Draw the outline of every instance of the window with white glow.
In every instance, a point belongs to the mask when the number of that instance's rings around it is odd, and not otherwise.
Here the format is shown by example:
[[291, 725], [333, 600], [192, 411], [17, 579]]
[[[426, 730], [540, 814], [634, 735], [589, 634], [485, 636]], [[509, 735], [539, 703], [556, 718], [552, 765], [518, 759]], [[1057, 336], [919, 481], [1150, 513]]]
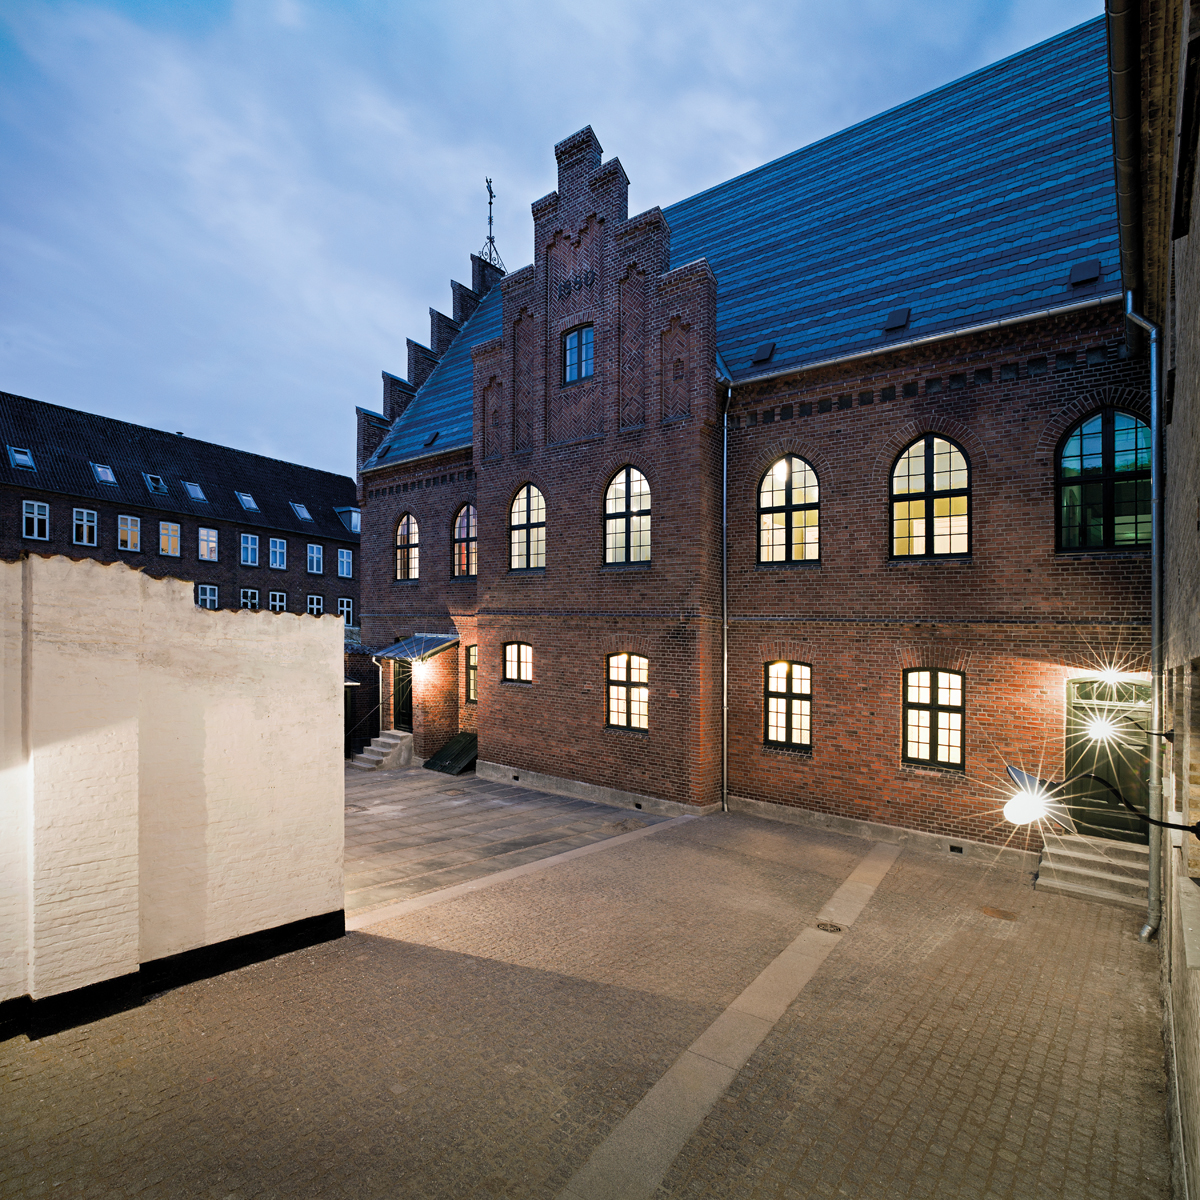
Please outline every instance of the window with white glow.
[[964, 556], [970, 553], [970, 469], [965, 454], [957, 445], [939, 436], [928, 434], [909, 446], [898, 459], [891, 476], [892, 558], [931, 558]]
[[764, 664], [764, 744], [801, 749], [811, 749], [811, 668], [809, 664], [785, 661]]
[[215, 529], [200, 527], [198, 537], [198, 550], [199, 558], [204, 561], [214, 562], [218, 560], [218, 531]]
[[648, 562], [651, 558], [651, 492], [645, 476], [633, 467], [625, 466], [614, 478], [607, 489], [605, 501], [605, 562], [610, 564]]
[[478, 699], [478, 645], [471, 645], [466, 648], [466, 702], [471, 703], [476, 703]]
[[607, 724], [611, 726], [644, 730], [648, 728], [648, 661], [645, 657], [628, 653], [621, 653], [607, 656]]
[[964, 678], [961, 673], [934, 669], [916, 669], [904, 672], [903, 736], [904, 740], [903, 760], [911, 763], [963, 769]]
[[545, 569], [546, 509], [542, 493], [530, 483], [521, 488], [513, 502], [510, 511], [510, 570]]
[[415, 580], [419, 578], [419, 528], [415, 517], [406, 513], [401, 519], [397, 527], [396, 538], [396, 580]]
[[763, 477], [759, 489], [759, 539], [758, 562], [763, 563], [780, 563], [819, 560], [819, 486], [815, 471], [804, 459], [789, 455], [777, 460]]
[[454, 552], [454, 568], [453, 572], [455, 576], [473, 576], [477, 574], [477, 512], [474, 505], [468, 504], [460, 509], [455, 519], [453, 548]]
[[532, 682], [532, 645], [514, 642], [504, 644], [504, 681], [527, 682]]

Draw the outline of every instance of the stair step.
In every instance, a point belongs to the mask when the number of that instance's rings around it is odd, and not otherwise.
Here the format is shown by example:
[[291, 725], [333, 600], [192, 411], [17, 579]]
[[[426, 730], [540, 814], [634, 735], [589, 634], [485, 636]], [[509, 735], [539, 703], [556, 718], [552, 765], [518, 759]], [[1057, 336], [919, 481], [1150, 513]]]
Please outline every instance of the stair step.
[[1107, 890], [1050, 878], [1043, 880], [1040, 874], [1034, 889], [1041, 891], [1059, 894], [1138, 912], [1146, 912], [1146, 899]]
[[1095, 837], [1048, 834], [1043, 838], [1047, 851], [1055, 851], [1059, 849], [1070, 852], [1099, 855], [1110, 860], [1137, 863], [1148, 863], [1149, 857], [1148, 845]]
[[1047, 863], [1043, 862], [1039, 868], [1038, 880], [1046, 879], [1125, 895], [1146, 898], [1148, 885], [1146, 880], [1068, 865]]
[[1041, 862], [1043, 867], [1060, 867], [1087, 870], [1120, 877], [1136, 879], [1144, 882], [1148, 880], [1149, 868], [1146, 862], [1137, 863], [1119, 860], [1096, 854], [1089, 854], [1058, 849], [1052, 850], [1048, 849], [1043, 851]]

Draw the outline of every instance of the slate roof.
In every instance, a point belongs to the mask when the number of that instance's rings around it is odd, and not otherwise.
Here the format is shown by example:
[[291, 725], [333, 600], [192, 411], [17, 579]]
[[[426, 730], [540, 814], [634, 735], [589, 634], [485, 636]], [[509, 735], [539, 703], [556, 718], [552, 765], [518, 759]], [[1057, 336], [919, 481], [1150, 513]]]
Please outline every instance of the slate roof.
[[[718, 281], [717, 336], [719, 355], [736, 381], [1121, 291], [1104, 17], [1099, 18], [665, 209], [674, 267], [706, 257]], [[501, 333], [500, 288], [494, 286], [364, 469], [472, 444], [472, 347]], [[1094, 258], [1102, 264], [1097, 282], [1071, 287], [1071, 265]], [[887, 335], [882, 330], [889, 312], [911, 308], [908, 325]], [[769, 363], [752, 364], [756, 347], [777, 343]]]
[[[0, 445], [0, 484], [199, 518], [223, 519], [241, 524], [357, 543], [360, 535], [350, 532], [335, 509], [358, 508], [356, 484], [351, 478], [101, 416], [0, 392], [0, 441], [32, 452], [36, 471], [12, 467], [7, 449]], [[98, 482], [91, 463], [112, 467], [117, 485]], [[167, 495], [151, 493], [142, 473], [160, 476], [167, 486]], [[201, 486], [207, 501], [191, 500], [183, 486], [184, 480]], [[238, 491], [252, 495], [260, 511], [245, 511], [234, 493]], [[291, 507], [292, 500], [306, 507], [313, 521], [302, 521]]]

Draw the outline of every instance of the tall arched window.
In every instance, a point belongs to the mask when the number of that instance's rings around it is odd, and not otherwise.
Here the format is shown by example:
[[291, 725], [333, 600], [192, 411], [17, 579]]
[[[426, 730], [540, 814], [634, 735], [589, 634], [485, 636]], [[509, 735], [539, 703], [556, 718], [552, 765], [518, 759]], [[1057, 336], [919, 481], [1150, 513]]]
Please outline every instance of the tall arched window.
[[521, 488], [513, 502], [510, 513], [510, 570], [541, 569], [545, 567], [545, 501], [539, 490], [530, 483]]
[[819, 492], [817, 476], [810, 465], [803, 459], [788, 455], [776, 461], [762, 479], [759, 491], [759, 563], [808, 561], [819, 559]]
[[621, 469], [607, 488], [605, 506], [605, 563], [649, 562], [651, 557], [651, 495], [648, 483], [643, 474], [630, 466]]
[[475, 506], [467, 503], [456, 515], [454, 530], [454, 576], [475, 576], [477, 572], [477, 512]]
[[1151, 432], [1148, 424], [1131, 413], [1107, 407], [1083, 419], [1066, 435], [1058, 459], [1058, 548], [1062, 550], [1131, 548], [1150, 544], [1151, 511], [1150, 454]]
[[419, 576], [419, 532], [417, 520], [410, 514], [405, 514], [401, 519], [397, 528], [396, 539], [396, 579], [401, 580], [416, 580]]
[[927, 434], [907, 448], [897, 461], [891, 476], [892, 536], [891, 557], [938, 558], [970, 554], [970, 470], [967, 458], [958, 446], [946, 439], [933, 434]]

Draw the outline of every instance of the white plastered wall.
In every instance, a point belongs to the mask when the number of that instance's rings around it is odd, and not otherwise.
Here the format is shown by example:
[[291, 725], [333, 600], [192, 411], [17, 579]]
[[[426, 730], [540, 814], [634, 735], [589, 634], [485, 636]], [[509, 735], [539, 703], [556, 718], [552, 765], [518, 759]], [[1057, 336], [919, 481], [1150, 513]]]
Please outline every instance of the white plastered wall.
[[28, 993], [36, 999], [130, 973], [141, 963], [343, 908], [342, 626], [336, 617], [198, 610], [190, 583], [151, 579], [120, 564], [35, 557], [0, 565], [0, 664], [4, 669], [0, 717], [0, 824], [0, 1000]]

